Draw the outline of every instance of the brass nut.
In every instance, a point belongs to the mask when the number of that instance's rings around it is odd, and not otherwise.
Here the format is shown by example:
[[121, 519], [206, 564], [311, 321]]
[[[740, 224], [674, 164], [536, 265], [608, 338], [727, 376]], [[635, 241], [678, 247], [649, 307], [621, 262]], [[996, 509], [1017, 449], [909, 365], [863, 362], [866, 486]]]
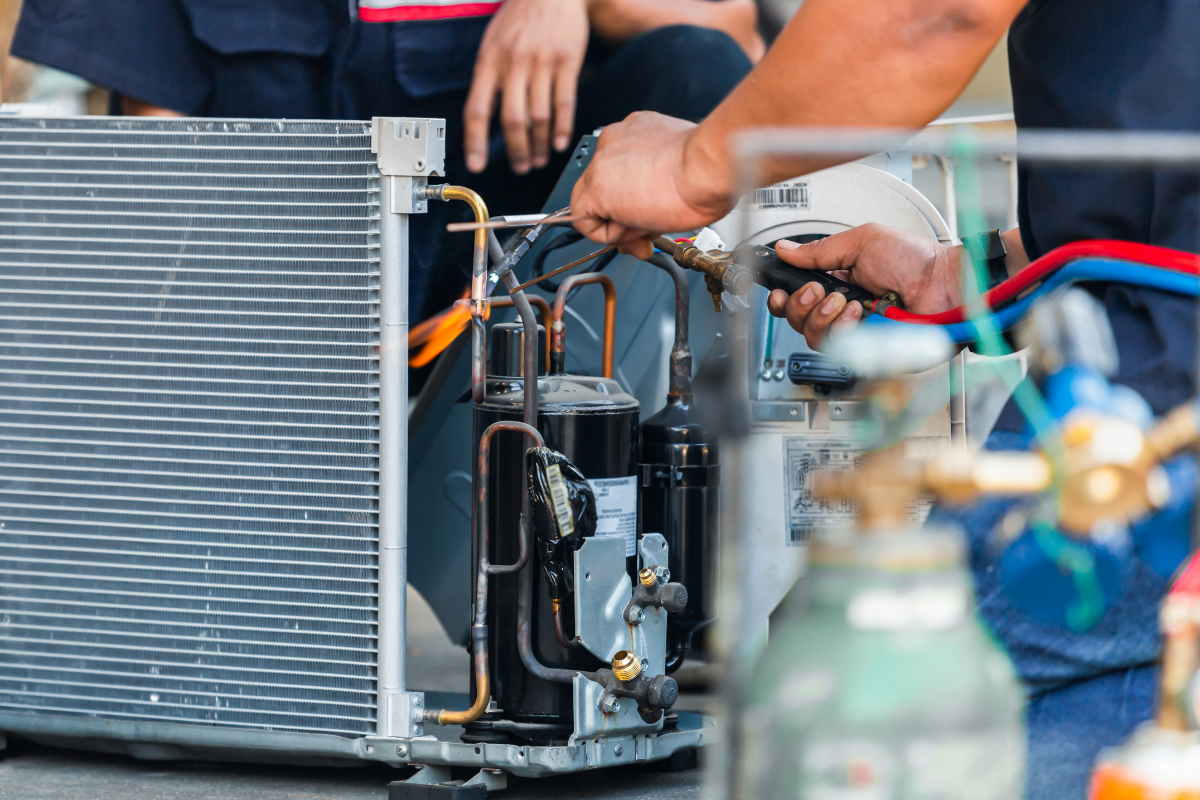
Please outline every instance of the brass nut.
[[642, 585], [648, 587], [654, 586], [658, 579], [654, 570], [648, 567], [640, 569], [639, 574], [639, 579]]
[[640, 661], [634, 653], [625, 649], [616, 653], [612, 660], [612, 665], [613, 671], [616, 677], [623, 682], [632, 680], [638, 676], [642, 670], [642, 666]]

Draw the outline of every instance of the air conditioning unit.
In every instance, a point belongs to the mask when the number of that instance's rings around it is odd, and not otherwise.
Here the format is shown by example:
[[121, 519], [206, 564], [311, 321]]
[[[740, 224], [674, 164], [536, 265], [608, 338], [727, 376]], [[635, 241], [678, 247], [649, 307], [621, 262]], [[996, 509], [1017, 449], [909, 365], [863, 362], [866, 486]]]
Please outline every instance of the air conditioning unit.
[[408, 214], [426, 211], [426, 178], [443, 174], [445, 121], [386, 117], [369, 122], [0, 117], [0, 731], [146, 756], [294, 760], [376, 760], [427, 765], [426, 775], [447, 777], [450, 764], [476, 766], [495, 789], [495, 768], [531, 776], [663, 757], [702, 740], [701, 726], [687, 726], [621, 747], [471, 744], [423, 735], [422, 697], [405, 683]]

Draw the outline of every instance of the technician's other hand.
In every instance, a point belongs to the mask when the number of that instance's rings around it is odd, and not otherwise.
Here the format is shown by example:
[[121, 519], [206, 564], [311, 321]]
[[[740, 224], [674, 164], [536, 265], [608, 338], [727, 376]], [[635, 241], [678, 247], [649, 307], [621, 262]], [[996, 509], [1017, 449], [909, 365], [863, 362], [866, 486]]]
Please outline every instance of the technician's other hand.
[[[899, 294], [907, 309], [916, 313], [937, 313], [961, 304], [959, 248], [951, 248], [934, 240], [878, 224], [868, 224], [803, 245], [785, 240], [776, 243], [776, 250], [782, 261], [797, 267], [834, 272], [847, 281], [860, 285], [877, 297], [893, 290]], [[785, 317], [794, 329], [803, 334], [809, 346], [817, 350], [833, 327], [857, 325], [865, 311], [857, 300], [847, 304], [844, 295], [836, 292], [827, 297], [820, 283], [810, 282], [789, 297], [783, 290], [773, 290], [768, 299], [768, 309], [775, 317]]]
[[500, 94], [500, 117], [512, 170], [520, 175], [548, 164], [551, 138], [555, 149], [561, 152], [571, 146], [578, 79], [588, 41], [589, 27], [586, 0], [505, 0], [488, 25], [478, 53], [472, 84], [464, 109], [467, 168], [480, 173], [487, 165], [490, 121]]
[[733, 181], [714, 179], [729, 169], [720, 159], [713, 159], [693, 143], [696, 124], [652, 112], [636, 112], [621, 122], [603, 129], [592, 162], [574, 186], [571, 202], [572, 216], [585, 218], [574, 223], [576, 228], [594, 242], [619, 244], [622, 250], [645, 260], [654, 252], [648, 237], [652, 234], [697, 229], [726, 215], [736, 200], [730, 194], [712, 190], [714, 186], [731, 185]]

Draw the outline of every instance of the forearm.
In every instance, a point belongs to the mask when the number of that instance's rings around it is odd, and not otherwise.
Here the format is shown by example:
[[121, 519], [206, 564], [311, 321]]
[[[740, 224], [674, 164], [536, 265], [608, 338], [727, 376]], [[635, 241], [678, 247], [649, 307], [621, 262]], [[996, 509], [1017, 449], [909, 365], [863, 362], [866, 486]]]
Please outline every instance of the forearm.
[[[733, 195], [738, 184], [729, 145], [739, 131], [763, 126], [894, 128], [919, 128], [931, 122], [958, 97], [1027, 0], [807, 0], [754, 71], [699, 127], [689, 141], [684, 163], [700, 171], [712, 191]], [[847, 160], [843, 158], [772, 160], [757, 177], [760, 186]]]
[[589, 20], [592, 32], [611, 45], [619, 45], [648, 31], [674, 25], [691, 25], [719, 30], [729, 35], [756, 61], [761, 58], [764, 47], [757, 31], [757, 11], [752, 0], [589, 0]]

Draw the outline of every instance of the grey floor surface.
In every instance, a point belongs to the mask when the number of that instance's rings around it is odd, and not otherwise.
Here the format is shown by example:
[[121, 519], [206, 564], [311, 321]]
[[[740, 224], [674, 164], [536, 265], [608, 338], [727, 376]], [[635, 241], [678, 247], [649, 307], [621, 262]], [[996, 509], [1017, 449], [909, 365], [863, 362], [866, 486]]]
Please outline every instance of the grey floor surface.
[[[405, 778], [410, 773], [380, 765], [349, 769], [289, 767], [193, 762], [148, 762], [122, 756], [78, 752], [27, 744], [0, 762], [0, 800], [299, 800], [381, 800], [387, 797], [387, 782]], [[510, 779], [509, 787], [496, 800], [532, 800], [536, 798], [611, 800], [680, 800], [700, 797], [701, 770], [665, 774], [650, 765], [629, 770], [612, 770], [541, 780]], [[452, 644], [420, 596], [409, 592], [409, 677], [412, 687], [429, 691], [467, 692], [469, 669], [467, 654]], [[682, 704], [696, 709], [695, 702]]]

